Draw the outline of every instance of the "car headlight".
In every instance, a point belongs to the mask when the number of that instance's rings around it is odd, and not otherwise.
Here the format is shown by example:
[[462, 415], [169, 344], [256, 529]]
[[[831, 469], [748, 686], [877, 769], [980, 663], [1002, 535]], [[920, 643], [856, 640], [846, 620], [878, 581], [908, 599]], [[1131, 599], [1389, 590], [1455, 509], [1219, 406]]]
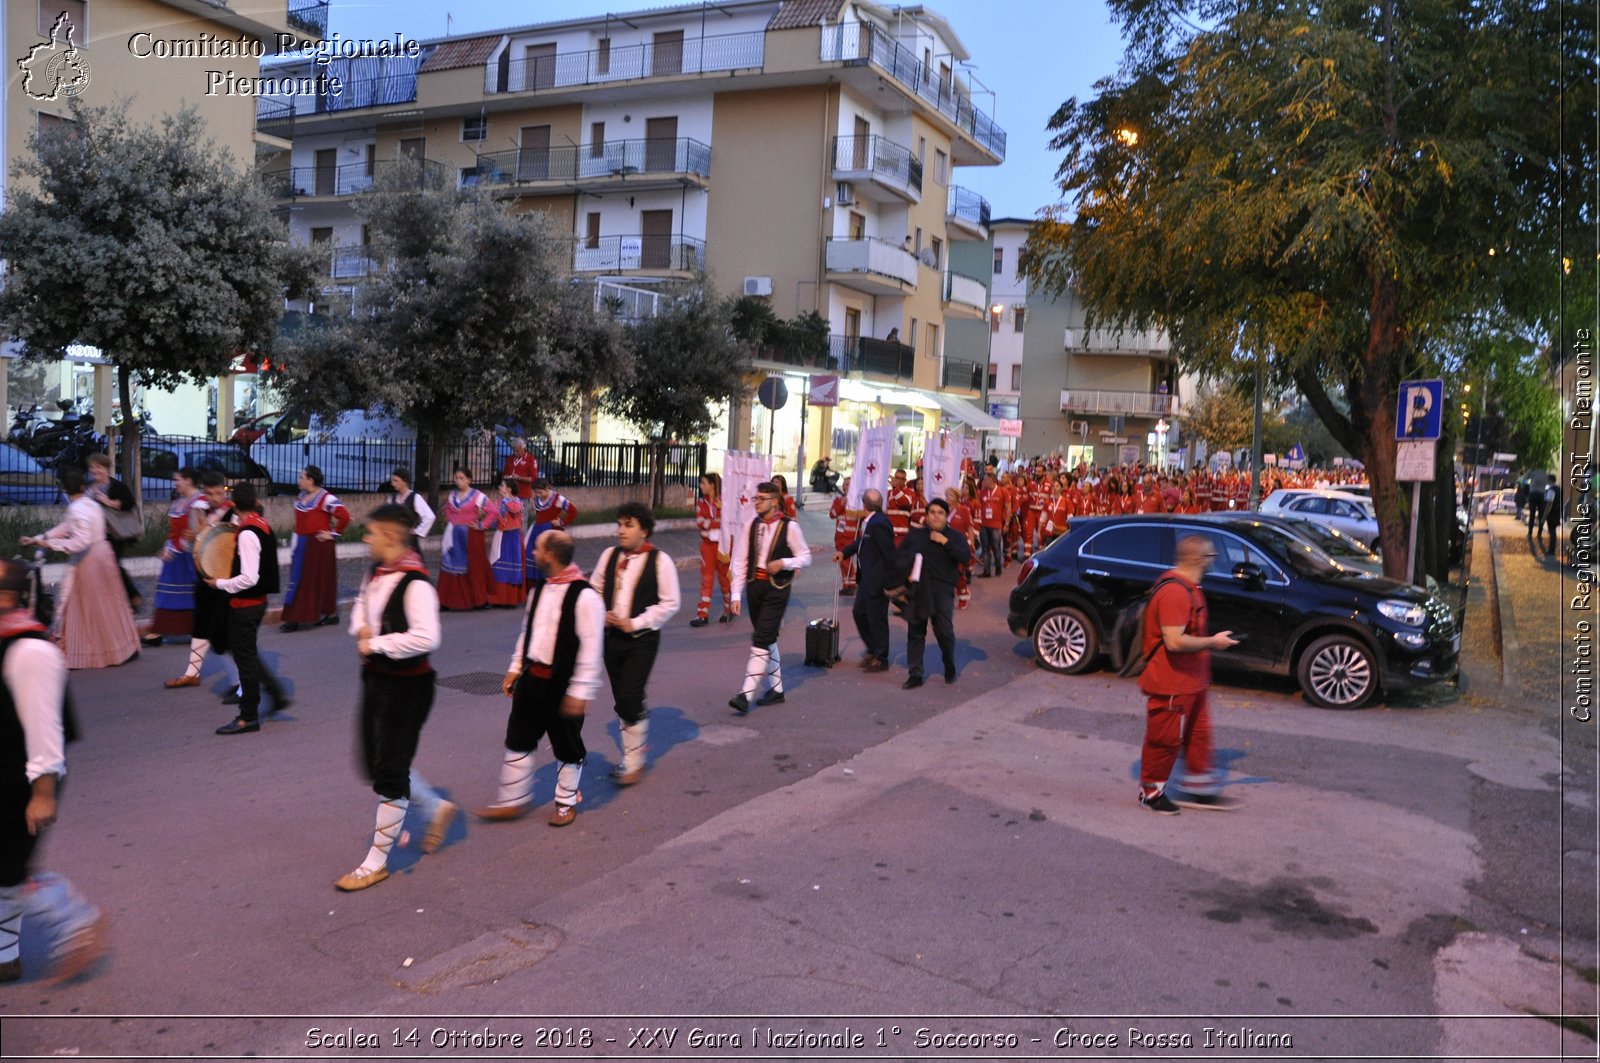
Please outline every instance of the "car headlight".
[[1397, 600], [1383, 600], [1378, 603], [1377, 607], [1380, 613], [1386, 617], [1411, 626], [1420, 626], [1425, 622], [1426, 611], [1421, 604]]
[[1405, 632], [1395, 635], [1397, 642], [1410, 649], [1417, 650], [1425, 648], [1427, 644], [1427, 637], [1420, 633]]

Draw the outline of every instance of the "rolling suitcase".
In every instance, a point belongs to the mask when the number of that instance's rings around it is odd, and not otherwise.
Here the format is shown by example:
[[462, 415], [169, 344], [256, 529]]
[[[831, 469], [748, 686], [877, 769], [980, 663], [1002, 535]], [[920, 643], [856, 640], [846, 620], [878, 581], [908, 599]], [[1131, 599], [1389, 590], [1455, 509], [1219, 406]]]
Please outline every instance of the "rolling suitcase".
[[841, 660], [840, 651], [840, 630], [838, 620], [839, 584], [836, 575], [832, 604], [832, 614], [829, 619], [813, 619], [806, 626], [806, 648], [805, 665], [829, 668]]

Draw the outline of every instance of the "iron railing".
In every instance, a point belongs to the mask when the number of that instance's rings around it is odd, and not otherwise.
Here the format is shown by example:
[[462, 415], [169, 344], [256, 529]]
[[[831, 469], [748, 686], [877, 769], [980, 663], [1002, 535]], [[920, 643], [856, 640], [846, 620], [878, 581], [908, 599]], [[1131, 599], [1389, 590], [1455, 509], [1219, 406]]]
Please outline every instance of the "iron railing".
[[1060, 394], [1060, 408], [1064, 412], [1127, 414], [1151, 417], [1177, 415], [1177, 398], [1169, 394], [1139, 392], [1074, 389], [1063, 389]]
[[707, 444], [597, 443], [569, 442], [561, 444], [561, 463], [580, 473], [585, 486], [622, 486], [649, 482], [653, 455], [663, 457], [663, 482], [670, 485], [694, 487], [706, 471]]
[[981, 280], [950, 270], [945, 276], [944, 301], [957, 303], [981, 310], [986, 307], [988, 298], [988, 289]]
[[914, 190], [920, 197], [923, 177], [923, 164], [909, 148], [880, 135], [873, 134], [865, 136], [834, 136], [834, 171], [849, 173], [871, 172], [875, 179]]
[[512, 59], [508, 51], [486, 69], [485, 90], [487, 94], [528, 92], [676, 75], [762, 68], [764, 61], [765, 31], [703, 37], [686, 37], [679, 40]]
[[941, 371], [941, 386], [981, 392], [983, 388], [984, 367], [975, 363], [963, 360], [946, 359]]
[[375, 271], [377, 267], [376, 260], [371, 256], [369, 247], [365, 245], [329, 246], [330, 258], [329, 277], [333, 279], [350, 279], [364, 277]]
[[914, 51], [895, 40], [886, 32], [868, 23], [852, 22], [822, 29], [820, 57], [823, 61], [868, 62], [880, 68], [939, 112], [997, 157], [1004, 159], [1007, 135], [989, 116], [976, 110], [967, 89], [959, 84], [952, 75], [943, 77], [918, 58]]
[[465, 183], [503, 185], [550, 181], [572, 182], [627, 177], [638, 174], [691, 174], [708, 178], [712, 153], [709, 146], [691, 138], [657, 138], [610, 141], [579, 145], [565, 145], [541, 148], [521, 148], [481, 154]]
[[962, 187], [953, 185], [949, 188], [946, 217], [965, 220], [985, 230], [990, 226], [991, 216], [991, 207], [987, 200], [976, 193]]
[[256, 126], [260, 132], [288, 139], [292, 137], [295, 113], [292, 103], [262, 97], [257, 99], [256, 114]]
[[[277, 167], [259, 172], [259, 178], [264, 189], [275, 198], [295, 198], [309, 196], [347, 196], [366, 190], [372, 186], [378, 174], [394, 165], [394, 160], [380, 160], [370, 164], [366, 161], [332, 166], [309, 166]], [[425, 160], [419, 171], [418, 187], [424, 187], [428, 179], [442, 173], [442, 164], [434, 160]]]
[[326, 36], [329, 14], [329, 0], [301, 0], [297, 3], [292, 0], [286, 14], [290, 27], [302, 33], [312, 35], [320, 39]]
[[703, 272], [705, 267], [705, 241], [680, 234], [628, 234], [597, 237], [593, 241], [586, 237], [575, 237], [572, 259], [574, 272], [593, 272], [658, 269], [662, 270]]
[[842, 373], [869, 374], [901, 380], [910, 380], [914, 377], [915, 351], [912, 347], [893, 341], [861, 337], [830, 335], [826, 367]]
[[356, 79], [345, 82], [342, 93], [315, 96], [316, 112], [333, 112], [411, 102], [416, 101], [417, 71], [410, 71]]

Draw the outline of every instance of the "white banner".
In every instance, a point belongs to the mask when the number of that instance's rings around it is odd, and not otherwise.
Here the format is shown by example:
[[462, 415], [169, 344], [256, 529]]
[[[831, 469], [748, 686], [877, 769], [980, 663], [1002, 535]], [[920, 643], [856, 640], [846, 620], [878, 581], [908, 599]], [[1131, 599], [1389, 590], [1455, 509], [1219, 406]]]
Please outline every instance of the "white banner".
[[731, 553], [735, 543], [742, 543], [745, 530], [755, 519], [754, 498], [758, 484], [771, 479], [771, 461], [769, 455], [748, 452], [728, 451], [724, 457], [722, 504], [722, 517], [723, 547]]
[[890, 469], [893, 459], [895, 439], [895, 424], [891, 420], [873, 425], [863, 426], [860, 433], [860, 441], [846, 502], [848, 510], [861, 510], [861, 494], [869, 488], [875, 488], [886, 495]]
[[923, 452], [923, 480], [921, 486], [925, 499], [944, 498], [946, 490], [960, 486], [961, 438], [947, 432], [925, 433], [925, 444]]

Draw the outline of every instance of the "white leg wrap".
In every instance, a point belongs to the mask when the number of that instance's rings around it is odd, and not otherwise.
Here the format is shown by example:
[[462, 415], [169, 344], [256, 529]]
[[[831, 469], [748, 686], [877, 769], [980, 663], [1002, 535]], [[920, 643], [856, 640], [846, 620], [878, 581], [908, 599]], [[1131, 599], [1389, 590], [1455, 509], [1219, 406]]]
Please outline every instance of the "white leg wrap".
[[767, 648], [752, 648], [751, 654], [747, 664], [747, 672], [742, 690], [747, 699], [753, 700], [757, 694], [767, 674], [769, 667], [769, 654]]
[[531, 752], [521, 754], [507, 749], [500, 774], [499, 788], [495, 806], [521, 806], [531, 799], [535, 755]]
[[569, 806], [577, 804], [580, 799], [579, 789], [583, 765], [581, 761], [577, 763], [560, 763], [557, 775], [555, 804]]
[[92, 925], [99, 917], [99, 911], [77, 892], [67, 879], [56, 873], [45, 872], [33, 877], [23, 888], [22, 901], [24, 912], [30, 924], [44, 927], [53, 939], [57, 948], [78, 932]]
[[768, 685], [770, 689], [781, 693], [783, 689], [781, 670], [781, 657], [778, 645], [774, 643], [769, 648], [769, 665], [767, 673]]
[[195, 638], [190, 642], [188, 666], [185, 673], [185, 677], [197, 677], [200, 673], [201, 667], [209, 651], [210, 645], [210, 640]]
[[424, 817], [430, 817], [442, 798], [438, 791], [430, 785], [414, 768], [409, 775], [410, 800]]
[[634, 724], [624, 724], [621, 728], [622, 766], [624, 771], [632, 772], [644, 768], [647, 748], [648, 719], [642, 719]]
[[386, 866], [389, 853], [399, 836], [409, 801], [404, 798], [382, 800], [378, 805], [374, 835], [371, 848], [360, 868], [367, 871], [375, 871]]

